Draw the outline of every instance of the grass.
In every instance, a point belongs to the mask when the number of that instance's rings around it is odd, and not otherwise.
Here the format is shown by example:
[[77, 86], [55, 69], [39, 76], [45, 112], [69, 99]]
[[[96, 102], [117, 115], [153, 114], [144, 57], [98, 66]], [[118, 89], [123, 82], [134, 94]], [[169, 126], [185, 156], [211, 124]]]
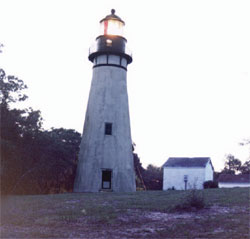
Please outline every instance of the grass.
[[249, 227], [250, 216], [249, 215], [250, 207], [249, 203], [250, 201], [249, 188], [237, 188], [233, 189], [210, 189], [198, 192], [203, 194], [205, 202], [205, 208], [200, 210], [187, 212], [187, 211], [176, 210], [180, 204], [185, 202], [190, 192], [186, 191], [153, 191], [130, 193], [87, 193], [44, 195], [12, 196], [5, 196], [1, 198], [1, 238], [122, 238], [224, 238], [250, 238]]

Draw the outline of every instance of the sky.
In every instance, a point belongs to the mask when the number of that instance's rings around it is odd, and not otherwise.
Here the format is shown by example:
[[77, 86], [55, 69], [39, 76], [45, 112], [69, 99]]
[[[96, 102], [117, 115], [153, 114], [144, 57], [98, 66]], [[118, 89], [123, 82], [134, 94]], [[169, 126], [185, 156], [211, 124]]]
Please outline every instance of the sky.
[[111, 12], [112, 7], [126, 23], [125, 34], [129, 47], [133, 53], [133, 61], [128, 67], [127, 77], [130, 113], [132, 139], [136, 146], [136, 150], [144, 167], [150, 164], [162, 166], [169, 157], [211, 157], [215, 170], [222, 170], [226, 154], [233, 154], [244, 162], [249, 154], [248, 148], [238, 145], [242, 140], [250, 137], [250, 13], [250, 2], [242, 0], [179, 1], [157, 0], [153, 1], [145, 0], [129, 1], [107, 0], [0, 0], [1, 11], [0, 18], [0, 41], [4, 46], [0, 55], [0, 65], [8, 74], [17, 76], [28, 85], [27, 94], [29, 98], [23, 106], [30, 106], [35, 110], [41, 110], [45, 129], [62, 127], [82, 132], [92, 76], [92, 64], [88, 59], [88, 50], [99, 34], [99, 21]]

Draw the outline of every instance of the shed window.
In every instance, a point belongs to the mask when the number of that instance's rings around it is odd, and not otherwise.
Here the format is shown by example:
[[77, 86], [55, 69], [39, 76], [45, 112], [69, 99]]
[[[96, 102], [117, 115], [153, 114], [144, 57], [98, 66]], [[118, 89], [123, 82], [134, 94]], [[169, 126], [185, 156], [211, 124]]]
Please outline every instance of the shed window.
[[105, 135], [112, 135], [112, 123], [105, 123]]

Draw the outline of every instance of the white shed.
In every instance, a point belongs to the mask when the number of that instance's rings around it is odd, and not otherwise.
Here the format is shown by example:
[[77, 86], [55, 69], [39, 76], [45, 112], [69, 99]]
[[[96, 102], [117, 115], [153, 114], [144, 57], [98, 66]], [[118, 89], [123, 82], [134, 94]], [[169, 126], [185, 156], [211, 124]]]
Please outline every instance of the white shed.
[[203, 183], [206, 181], [213, 180], [213, 175], [214, 171], [212, 163], [210, 157], [206, 157], [186, 158], [181, 157], [174, 158], [172, 157], [167, 160], [163, 166], [163, 190], [174, 189], [179, 190], [192, 189], [194, 188], [199, 189], [203, 189]]

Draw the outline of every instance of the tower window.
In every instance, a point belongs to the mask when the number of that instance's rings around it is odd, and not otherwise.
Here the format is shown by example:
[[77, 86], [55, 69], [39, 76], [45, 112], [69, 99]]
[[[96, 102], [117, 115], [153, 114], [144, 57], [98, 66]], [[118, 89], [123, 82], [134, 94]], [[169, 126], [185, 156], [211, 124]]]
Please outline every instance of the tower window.
[[112, 123], [105, 123], [105, 135], [112, 135]]

